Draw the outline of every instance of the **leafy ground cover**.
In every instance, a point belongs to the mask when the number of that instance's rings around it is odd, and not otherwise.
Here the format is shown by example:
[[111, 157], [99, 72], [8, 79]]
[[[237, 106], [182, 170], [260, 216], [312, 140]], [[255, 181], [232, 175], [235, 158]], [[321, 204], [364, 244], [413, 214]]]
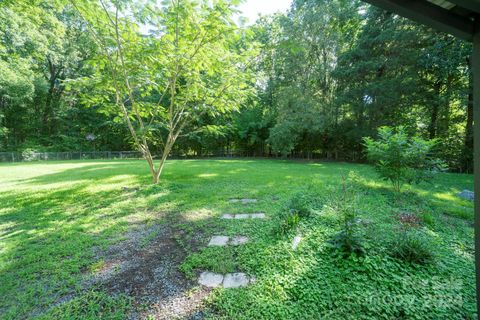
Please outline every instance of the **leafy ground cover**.
[[[431, 183], [407, 188], [398, 196], [388, 184], [379, 180], [370, 166], [353, 164], [300, 162], [265, 160], [169, 160], [161, 185], [151, 185], [148, 171], [143, 161], [98, 161], [1, 164], [0, 172], [0, 318], [81, 319], [156, 318], [179, 316], [187, 318], [238, 319], [475, 319], [475, 298], [473, 230], [473, 203], [455, 197], [460, 190], [472, 189], [473, 179], [470, 175], [440, 174]], [[329, 244], [342, 227], [338, 210], [342, 195], [342, 176], [348, 176], [352, 170], [357, 175], [352, 184], [356, 195], [355, 208], [359, 234], [366, 254], [347, 258], [334, 254]], [[254, 275], [257, 282], [247, 288], [207, 290], [196, 285], [196, 276], [205, 270], [222, 273], [239, 271]], [[422, 248], [433, 257], [428, 263], [421, 264], [403, 261], [396, 253], [402, 244], [402, 226], [406, 220], [421, 235]], [[280, 228], [295, 194], [309, 195], [310, 213], [301, 217], [294, 228]], [[246, 235], [251, 241], [239, 247], [205, 247], [212, 235]], [[266, 220], [221, 220], [222, 213], [266, 212]], [[181, 298], [191, 308], [175, 309], [158, 302]], [[228, 198], [258, 198], [257, 204], [229, 203]], [[296, 250], [291, 250], [291, 240], [299, 233], [303, 239]]]

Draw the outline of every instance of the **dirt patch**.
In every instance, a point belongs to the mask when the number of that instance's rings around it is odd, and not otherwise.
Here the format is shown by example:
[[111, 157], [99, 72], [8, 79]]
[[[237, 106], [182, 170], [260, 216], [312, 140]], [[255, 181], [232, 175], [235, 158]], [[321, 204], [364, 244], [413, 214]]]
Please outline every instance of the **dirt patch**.
[[[178, 239], [184, 239], [185, 235], [181, 230], [175, 229], [169, 225], [164, 224], [140, 228], [125, 235], [126, 239], [111, 247], [100, 256], [103, 262], [99, 267], [85, 282], [89, 285], [95, 285], [113, 295], [123, 293], [133, 298], [134, 302], [134, 310], [128, 319], [144, 319], [148, 314], [155, 319], [166, 319], [187, 318], [200, 312], [202, 305], [202, 301], [208, 294], [210, 290], [199, 288], [195, 281], [190, 280], [179, 270], [179, 266], [185, 258], [187, 253], [179, 243]], [[191, 245], [196, 246], [197, 242]]]

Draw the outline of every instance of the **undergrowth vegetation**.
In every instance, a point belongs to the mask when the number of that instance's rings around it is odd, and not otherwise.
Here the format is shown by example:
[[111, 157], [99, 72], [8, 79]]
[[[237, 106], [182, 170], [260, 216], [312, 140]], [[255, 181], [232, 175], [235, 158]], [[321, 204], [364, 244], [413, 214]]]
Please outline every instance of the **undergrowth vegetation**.
[[[336, 198], [336, 209], [340, 219], [340, 231], [330, 242], [330, 243], [337, 253], [347, 258], [350, 254], [362, 255], [365, 253], [361, 236], [359, 233], [358, 226], [359, 222], [357, 219], [357, 192], [352, 180], [357, 177], [351, 178], [347, 181], [346, 177], [342, 175], [341, 196]], [[352, 176], [355, 173], [351, 173]]]
[[[163, 185], [148, 185], [149, 175], [142, 161], [59, 162], [0, 165], [0, 319], [30, 318], [53, 319], [124, 319], [138, 307], [140, 298], [117, 294], [101, 287], [89, 288], [84, 280], [104, 267], [103, 258], [97, 254], [136, 236], [138, 247], [155, 251], [152, 241], [158, 235], [153, 231], [140, 234], [135, 231], [142, 226], [171, 225], [177, 230], [173, 239], [187, 256], [179, 267], [187, 278], [195, 282], [200, 271], [247, 273], [256, 277], [256, 283], [242, 289], [214, 289], [206, 301], [204, 316], [210, 319], [476, 319], [473, 244], [473, 203], [455, 197], [460, 190], [472, 188], [472, 175], [440, 173], [430, 183], [408, 186], [398, 195], [387, 182], [379, 180], [371, 166], [340, 163], [318, 163], [258, 160], [211, 160], [207, 161], [168, 161]], [[212, 235], [247, 236], [250, 241], [244, 245], [232, 247], [206, 247]], [[223, 213], [248, 213], [265, 212], [267, 219], [219, 219]], [[232, 197], [256, 198], [259, 202], [246, 205], [227, 202]], [[296, 251], [291, 248], [292, 239], [297, 233], [303, 237]], [[123, 191], [123, 185], [132, 189], [141, 186], [137, 191]]]
[[445, 169], [444, 163], [440, 160], [432, 156], [434, 148], [438, 142], [436, 139], [429, 140], [416, 136], [409, 136], [406, 132], [405, 128], [400, 126], [396, 128], [382, 127], [378, 129], [378, 139], [376, 140], [368, 137], [364, 139], [369, 160], [373, 162], [376, 170], [381, 178], [390, 182], [396, 191], [400, 192], [401, 188], [404, 184], [416, 184], [425, 181], [430, 181], [435, 174]]

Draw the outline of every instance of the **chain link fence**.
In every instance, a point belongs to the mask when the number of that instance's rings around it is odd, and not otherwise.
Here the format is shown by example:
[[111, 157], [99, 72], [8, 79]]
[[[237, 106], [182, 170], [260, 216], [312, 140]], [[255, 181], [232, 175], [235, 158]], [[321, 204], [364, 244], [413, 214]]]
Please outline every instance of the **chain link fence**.
[[[141, 153], [136, 151], [103, 151], [81, 152], [41, 152], [26, 151], [22, 152], [0, 152], [0, 162], [17, 162], [40, 161], [53, 161], [76, 160], [106, 160], [129, 159], [142, 159], [143, 157]], [[201, 155], [196, 154], [176, 153], [174, 152], [168, 156], [171, 159], [193, 159], [200, 158], [223, 157], [243, 157], [252, 156], [247, 153], [237, 150], [235, 151], [222, 151], [205, 153]], [[155, 160], [159, 158], [159, 156], [154, 155]]]
[[11, 162], [34, 161], [45, 161], [78, 160], [123, 159], [138, 159], [142, 158], [141, 152], [132, 151], [98, 151], [94, 152], [0, 152], [0, 162]]
[[[0, 162], [47, 161], [82, 160], [105, 160], [128, 159], [143, 159], [142, 153], [135, 151], [101, 151], [79, 152], [45, 152], [25, 151], [23, 152], [0, 152]], [[214, 158], [283, 158], [278, 155], [241, 150], [221, 150], [219, 151], [211, 151], [200, 154], [194, 153], [181, 153], [173, 152], [169, 155], [169, 159], [191, 159]], [[286, 159], [327, 160], [355, 161], [362, 160], [358, 153], [353, 152], [345, 154], [321, 153], [310, 153], [306, 154], [302, 153], [294, 154], [289, 155]], [[158, 160], [159, 156], [154, 155], [154, 158]]]

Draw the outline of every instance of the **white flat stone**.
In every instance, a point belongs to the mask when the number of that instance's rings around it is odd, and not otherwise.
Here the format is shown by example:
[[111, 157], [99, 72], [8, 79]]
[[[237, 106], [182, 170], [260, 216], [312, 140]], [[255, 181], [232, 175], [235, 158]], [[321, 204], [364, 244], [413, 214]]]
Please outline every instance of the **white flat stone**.
[[251, 217], [251, 215], [249, 214], [235, 214], [235, 219], [247, 219]]
[[252, 203], [256, 203], [257, 201], [257, 199], [251, 198], [232, 198], [228, 200], [231, 203], [236, 203], [240, 202], [244, 204]]
[[226, 246], [229, 240], [229, 237], [225, 236], [213, 236], [208, 244], [208, 246]]
[[248, 237], [244, 236], [234, 236], [230, 241], [230, 245], [236, 246], [244, 244], [248, 242]]
[[224, 214], [223, 216], [222, 214], [222, 219], [234, 219], [235, 217], [235, 215], [233, 214]]
[[254, 219], [262, 219], [266, 218], [266, 215], [263, 213], [255, 213], [251, 214], [251, 217]]
[[217, 287], [221, 285], [224, 279], [223, 275], [210, 272], [202, 272], [198, 281], [201, 285], [212, 288]]
[[230, 274], [226, 274], [224, 278], [223, 285], [224, 288], [234, 288], [245, 287], [249, 284], [249, 279], [247, 275], [243, 273], [232, 273]]
[[292, 250], [296, 250], [299, 244], [302, 239], [302, 237], [300, 236], [295, 236], [292, 242]]

